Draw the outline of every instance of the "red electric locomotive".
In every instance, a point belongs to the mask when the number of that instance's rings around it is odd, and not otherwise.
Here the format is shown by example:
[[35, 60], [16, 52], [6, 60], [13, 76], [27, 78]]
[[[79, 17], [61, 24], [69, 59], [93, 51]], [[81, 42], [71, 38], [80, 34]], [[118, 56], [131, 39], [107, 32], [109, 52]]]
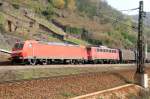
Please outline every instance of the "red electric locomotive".
[[89, 61], [93, 62], [94, 63], [118, 63], [120, 59], [119, 56], [119, 50], [118, 49], [114, 49], [108, 48], [104, 46], [99, 46], [101, 47], [88, 47], [87, 52], [88, 50], [88, 57]]
[[14, 47], [12, 53], [12, 60], [13, 64], [15, 62], [19, 63], [18, 62], [26, 63], [34, 65], [39, 63], [42, 64], [49, 64], [53, 62], [62, 62], [77, 63], [81, 63], [88, 60], [87, 58], [87, 54], [86, 47], [75, 45], [66, 44], [58, 43], [49, 43], [37, 41], [31, 40], [27, 40], [29, 41], [21, 42], [17, 42]]

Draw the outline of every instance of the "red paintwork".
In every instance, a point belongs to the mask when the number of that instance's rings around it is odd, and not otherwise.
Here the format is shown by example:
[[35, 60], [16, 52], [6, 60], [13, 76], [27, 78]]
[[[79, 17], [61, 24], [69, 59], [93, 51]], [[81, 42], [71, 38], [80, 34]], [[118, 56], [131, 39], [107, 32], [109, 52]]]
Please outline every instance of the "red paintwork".
[[[119, 60], [120, 59], [119, 56], [119, 50], [115, 49], [106, 48], [96, 47], [91, 47], [91, 52], [90, 50], [89, 57], [92, 59], [90, 60], [99, 59], [114, 60]], [[104, 52], [100, 50], [104, 50], [104, 49], [108, 51], [109, 52]], [[111, 50], [116, 51], [112, 53], [111, 51], [110, 53], [110, 50], [113, 51]], [[99, 51], [96, 50], [100, 49], [99, 50]]]
[[17, 43], [20, 44], [18, 43], [23, 43], [24, 44], [23, 48], [17, 48], [13, 47], [11, 57], [14, 58], [19, 57], [17, 58], [21, 57], [24, 58], [29, 56], [27, 55], [31, 53], [31, 51], [32, 50], [28, 49], [29, 44], [32, 43], [37, 43], [37, 41], [28, 40], [24, 42], [17, 42], [16, 42], [15, 46]]
[[[85, 59], [85, 60], [87, 59], [87, 55], [86, 48], [81, 46], [69, 45], [61, 45], [47, 44], [41, 43], [37, 41], [32, 41], [33, 40], [29, 41], [25, 41], [23, 49], [19, 49], [19, 50], [14, 48], [13, 51], [12, 56], [13, 58], [16, 54], [16, 56], [23, 55], [21, 56], [25, 59], [26, 58], [34, 58], [32, 57], [47, 59]], [[31, 45], [32, 43], [32, 47], [28, 45]], [[17, 54], [20, 53], [22, 54]]]
[[[106, 48], [100, 47], [89, 47], [87, 48], [83, 46], [69, 45], [63, 45], [43, 43], [36, 41], [32, 40], [28, 40], [20, 43], [24, 43], [24, 44], [23, 48], [13, 48], [12, 54], [12, 58], [21, 57], [23, 59], [35, 58], [40, 59], [76, 59], [91, 60], [100, 59], [115, 60], [119, 60], [119, 50], [115, 49]], [[101, 52], [101, 50], [105, 50], [103, 49], [108, 50], [105, 52]], [[110, 52], [110, 50], [112, 51], [112, 50], [116, 52]], [[97, 53], [98, 48], [99, 50]]]

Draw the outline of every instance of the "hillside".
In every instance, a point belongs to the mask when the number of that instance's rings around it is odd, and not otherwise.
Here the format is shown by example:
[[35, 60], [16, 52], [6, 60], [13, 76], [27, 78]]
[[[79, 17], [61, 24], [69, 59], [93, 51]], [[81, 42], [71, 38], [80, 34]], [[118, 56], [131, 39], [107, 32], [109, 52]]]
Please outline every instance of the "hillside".
[[146, 15], [145, 21], [146, 25], [150, 26], [150, 12], [147, 12]]
[[[144, 20], [144, 22], [146, 26], [150, 26], [150, 12], [146, 12], [146, 16]], [[133, 16], [133, 20], [137, 22], [138, 20], [138, 15], [133, 15], [132, 18]]]
[[[145, 24], [144, 29], [144, 34], [147, 36], [145, 36], [147, 44], [148, 44], [148, 51], [150, 51], [150, 12], [146, 12], [146, 17], [144, 19], [144, 26]], [[133, 18], [134, 22], [138, 23], [138, 15], [132, 15], [134, 16], [130, 16]]]
[[[0, 21], [1, 35], [5, 36], [3, 39], [7, 44], [10, 49], [16, 40], [37, 39], [37, 40], [57, 42], [64, 42], [83, 45], [90, 45], [88, 44], [97, 45], [104, 45], [115, 48], [124, 48], [133, 49], [136, 44], [136, 31], [132, 27], [134, 24], [129, 16], [124, 15], [120, 12], [108, 5], [107, 2], [96, 0], [35, 0], [23, 0], [25, 1], [19, 0], [1, 0], [0, 5], [1, 6]], [[3, 44], [0, 45], [3, 46]]]

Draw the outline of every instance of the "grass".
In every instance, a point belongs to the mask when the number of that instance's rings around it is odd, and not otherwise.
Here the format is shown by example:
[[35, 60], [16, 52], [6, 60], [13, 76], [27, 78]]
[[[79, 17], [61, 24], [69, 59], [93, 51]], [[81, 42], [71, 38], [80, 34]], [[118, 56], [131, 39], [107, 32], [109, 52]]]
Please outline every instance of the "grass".
[[17, 80], [32, 79], [36, 78], [49, 77], [53, 77], [65, 75], [79, 74], [84, 73], [94, 72], [98, 72], [102, 71], [102, 69], [97, 67], [93, 67], [95, 68], [52, 68], [46, 69], [48, 68], [43, 69], [45, 68], [41, 69], [37, 68], [38, 69], [29, 69], [17, 70], [1, 71], [0, 74], [0, 82], [6, 81]]
[[4, 19], [5, 19], [3, 14], [4, 13], [0, 12], [0, 24], [4, 24]]
[[67, 98], [72, 97], [78, 96], [76, 94], [69, 92], [62, 92], [61, 94], [62, 96]]
[[73, 38], [66, 38], [65, 41], [74, 43], [80, 45], [89, 45], [89, 43], [85, 41], [75, 38], [71, 37]]
[[60, 39], [52, 37], [53, 36], [48, 36], [48, 41], [51, 42], [62, 42]]

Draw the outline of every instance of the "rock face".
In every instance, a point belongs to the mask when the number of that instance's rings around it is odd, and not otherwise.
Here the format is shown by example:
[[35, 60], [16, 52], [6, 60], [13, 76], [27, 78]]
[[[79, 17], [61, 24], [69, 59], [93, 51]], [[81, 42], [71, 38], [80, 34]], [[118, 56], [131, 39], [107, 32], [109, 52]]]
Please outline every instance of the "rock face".
[[16, 41], [23, 41], [21, 38], [10, 35], [6, 34], [7, 33], [0, 32], [0, 49], [2, 49], [11, 50], [14, 45]]
[[[4, 0], [0, 7], [1, 13], [4, 18], [3, 21], [4, 21], [3, 26], [5, 31], [8, 32], [9, 32], [10, 35], [19, 36], [17, 37], [22, 37], [24, 39], [31, 39], [37, 34], [47, 33], [48, 35], [46, 36], [52, 35], [50, 36], [54, 36], [59, 39], [63, 40], [63, 39], [66, 34], [63, 30], [59, 28], [47, 20], [42, 17], [41, 17], [33, 12], [34, 11], [30, 10], [29, 9], [22, 6], [18, 7], [20, 8], [16, 10], [16, 9], [12, 7], [14, 5], [9, 2], [5, 1]], [[41, 0], [41, 2], [45, 4], [48, 3], [48, 0]]]
[[4, 35], [2, 35], [1, 31], [0, 34], [0, 48], [4, 49], [7, 48], [8, 48], [8, 44], [6, 44], [6, 41]]
[[4, 36], [0, 33], [0, 39], [1, 43], [0, 44], [5, 42]]

